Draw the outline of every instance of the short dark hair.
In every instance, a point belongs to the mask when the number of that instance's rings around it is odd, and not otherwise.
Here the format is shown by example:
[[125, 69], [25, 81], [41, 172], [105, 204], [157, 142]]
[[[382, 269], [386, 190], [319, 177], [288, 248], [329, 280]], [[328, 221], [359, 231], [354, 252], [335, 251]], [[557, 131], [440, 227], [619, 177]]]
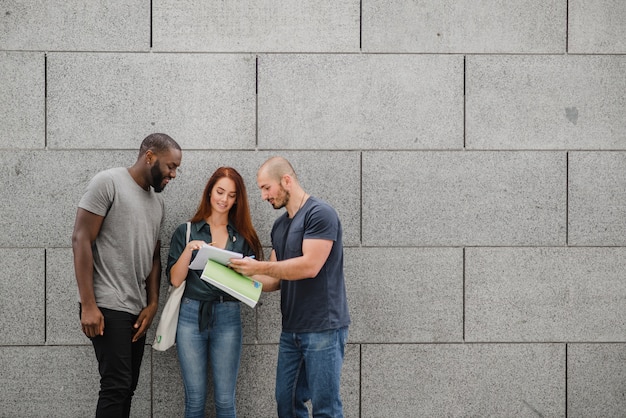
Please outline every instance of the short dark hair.
[[139, 158], [143, 155], [149, 150], [158, 155], [170, 149], [174, 149], [181, 150], [180, 146], [174, 139], [167, 135], [162, 133], [154, 133], [147, 136], [142, 142], [139, 152]]

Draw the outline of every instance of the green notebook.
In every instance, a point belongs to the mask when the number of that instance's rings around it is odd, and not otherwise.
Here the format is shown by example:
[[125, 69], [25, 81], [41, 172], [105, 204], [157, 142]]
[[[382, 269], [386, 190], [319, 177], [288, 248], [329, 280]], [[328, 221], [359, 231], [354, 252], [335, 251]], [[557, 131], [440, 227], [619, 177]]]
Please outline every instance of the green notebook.
[[209, 259], [202, 273], [201, 278], [250, 306], [254, 308], [259, 300], [262, 289], [262, 283], [240, 274], [229, 268], [219, 263]]

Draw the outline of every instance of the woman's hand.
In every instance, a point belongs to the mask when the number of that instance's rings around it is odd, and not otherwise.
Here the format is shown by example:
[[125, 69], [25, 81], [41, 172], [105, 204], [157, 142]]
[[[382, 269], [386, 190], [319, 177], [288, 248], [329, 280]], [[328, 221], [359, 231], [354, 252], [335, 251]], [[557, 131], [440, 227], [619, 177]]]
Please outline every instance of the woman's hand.
[[192, 252], [199, 249], [207, 243], [201, 240], [194, 240], [187, 243], [187, 244], [175, 264], [171, 266], [170, 273], [170, 280], [171, 284], [175, 287], [179, 287], [185, 280], [187, 276], [188, 272], [188, 267], [191, 261], [192, 256]]
[[190, 252], [195, 251], [193, 250], [198, 250], [207, 243], [201, 240], [192, 240], [194, 241], [190, 241], [186, 246], [185, 250], [187, 250]]

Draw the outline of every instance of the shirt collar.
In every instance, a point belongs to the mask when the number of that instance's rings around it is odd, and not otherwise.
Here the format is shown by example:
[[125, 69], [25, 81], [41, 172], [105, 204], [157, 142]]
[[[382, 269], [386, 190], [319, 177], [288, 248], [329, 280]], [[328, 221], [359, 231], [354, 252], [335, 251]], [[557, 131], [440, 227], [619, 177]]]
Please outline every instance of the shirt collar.
[[[204, 226], [207, 226], [207, 228], [210, 228], [206, 220], [203, 219], [196, 223], [196, 231], [200, 231]], [[231, 220], [229, 219], [227, 226], [228, 231], [230, 236], [234, 234], [236, 230]]]

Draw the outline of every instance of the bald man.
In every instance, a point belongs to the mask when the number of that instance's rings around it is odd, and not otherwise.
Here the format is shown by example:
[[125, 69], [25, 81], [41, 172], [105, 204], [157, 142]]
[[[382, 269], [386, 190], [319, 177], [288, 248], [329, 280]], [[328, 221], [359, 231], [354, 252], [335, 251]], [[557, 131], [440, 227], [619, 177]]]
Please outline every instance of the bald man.
[[258, 169], [257, 184], [261, 191], [262, 199], [267, 201], [276, 209], [287, 209], [275, 222], [271, 232], [272, 250], [269, 261], [259, 261], [248, 258], [231, 260], [231, 267], [239, 272], [262, 282], [264, 291], [281, 290], [282, 330], [279, 347], [275, 393], [279, 417], [309, 417], [305, 402], [311, 400], [313, 417], [343, 417], [343, 408], [339, 392], [341, 371], [350, 320], [346, 295], [343, 265], [342, 227], [336, 211], [327, 203], [307, 193], [301, 186], [292, 165], [283, 157], [272, 157]]

